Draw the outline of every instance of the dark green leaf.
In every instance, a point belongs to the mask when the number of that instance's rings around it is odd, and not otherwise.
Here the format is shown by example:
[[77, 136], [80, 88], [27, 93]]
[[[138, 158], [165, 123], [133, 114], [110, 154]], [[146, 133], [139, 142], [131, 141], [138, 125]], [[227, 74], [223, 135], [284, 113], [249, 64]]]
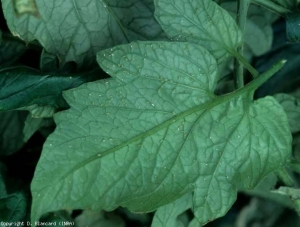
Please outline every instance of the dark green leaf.
[[288, 166], [288, 167], [294, 171], [298, 172], [299, 174], [300, 172], [300, 162], [296, 159], [291, 159], [290, 161], [289, 159]]
[[98, 212], [94, 212], [86, 210], [85, 209], [82, 214], [75, 219], [77, 227], [87, 227], [85, 226], [94, 227], [125, 227], [126, 225], [124, 221], [119, 217], [115, 215], [105, 213], [104, 211]]
[[69, 74], [46, 74], [31, 68], [23, 67], [15, 67], [2, 70], [0, 72], [0, 85], [1, 89], [0, 98], [0, 111], [15, 109], [23, 107], [27, 107], [32, 105], [60, 107], [67, 107], [62, 97], [62, 91], [76, 87], [84, 83], [101, 79], [101, 70], [95, 70], [87, 73]]
[[5, 198], [0, 199], [0, 220], [2, 221], [13, 222], [20, 221], [24, 218], [26, 214], [27, 200], [25, 195], [21, 192], [17, 192], [10, 195], [9, 195]]
[[286, 14], [285, 16], [286, 22], [286, 32], [287, 40], [290, 42], [300, 42], [300, 11], [294, 11], [294, 12]]
[[274, 3], [278, 3], [276, 4], [283, 6], [284, 8], [293, 9], [296, 7], [297, 7], [298, 1], [299, 0], [270, 0], [274, 2]]
[[0, 48], [0, 64], [2, 67], [10, 64], [13, 63], [25, 52], [26, 48], [25, 44], [23, 42], [12, 37], [12, 35], [4, 34], [3, 35], [4, 37], [1, 43]]
[[9, 155], [19, 150], [23, 145], [24, 144], [23, 139], [23, 133], [24, 123], [27, 115], [28, 114], [23, 111], [10, 111], [6, 112], [0, 112], [0, 156], [7, 155]]
[[[2, 169], [0, 169], [0, 199], [5, 198], [7, 197], [7, 193], [5, 184], [3, 174]], [[1, 165], [3, 164], [1, 163], [0, 163]]]
[[256, 59], [254, 67], [260, 72], [263, 72], [269, 68], [274, 64], [281, 59], [286, 59], [287, 61], [285, 67], [281, 70], [273, 77], [259, 88], [256, 92], [256, 97], [258, 98], [263, 97], [267, 95], [273, 95], [277, 93], [289, 93], [295, 89], [299, 88], [300, 80], [300, 74], [298, 73], [300, 70], [300, 54], [300, 44], [295, 44], [285, 43], [286, 40], [284, 32], [285, 30], [285, 26], [284, 21], [278, 21], [275, 28], [274, 40], [273, 44], [274, 46], [272, 50], [268, 53], [263, 56]]
[[56, 71], [58, 68], [59, 64], [57, 56], [53, 54], [48, 53], [44, 48], [41, 55], [40, 64], [40, 68], [42, 72], [47, 72]]
[[[75, 226], [75, 222], [71, 217], [68, 211], [59, 211], [57, 212], [49, 213], [45, 215], [41, 218], [39, 222], [41, 226], [42, 225], [48, 227], [52, 227], [54, 224], [55, 222], [55, 226], [71, 226], [80, 227], [77, 225]], [[85, 226], [83, 227], [87, 227], [89, 226]], [[49, 224], [44, 224], [47, 223]]]

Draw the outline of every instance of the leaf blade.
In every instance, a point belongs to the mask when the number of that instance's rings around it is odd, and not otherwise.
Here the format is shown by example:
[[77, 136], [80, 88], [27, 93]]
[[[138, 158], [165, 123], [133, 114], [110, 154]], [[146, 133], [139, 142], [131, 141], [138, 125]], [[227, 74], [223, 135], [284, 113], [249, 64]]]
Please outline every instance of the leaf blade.
[[42, 106], [65, 107], [66, 103], [62, 98], [62, 91], [78, 86], [85, 82], [94, 81], [101, 78], [98, 74], [99, 70], [82, 73], [72, 74], [65, 74], [43, 73], [35, 69], [27, 67], [11, 67], [0, 70], [0, 83], [1, 87], [0, 100], [0, 111], [12, 110], [15, 109], [25, 107], [29, 110], [34, 110], [34, 107]]
[[9, 0], [2, 0], [3, 11], [9, 27], [12, 33], [27, 42], [37, 39], [47, 51], [58, 56], [62, 63], [74, 61], [80, 65], [91, 62], [98, 51], [111, 47], [115, 45], [129, 42], [135, 40], [142, 40], [149, 39], [154, 40], [160, 37], [164, 37], [163, 33], [160, 27], [154, 19], [152, 9], [153, 2], [148, 0], [112, 1], [88, 0], [72, 0], [60, 1], [50, 0], [45, 3], [36, 0], [36, 7], [40, 16], [25, 14], [17, 17], [14, 12], [13, 1]]
[[158, 209], [155, 213], [155, 215], [152, 222], [151, 227], [157, 227], [172, 226], [176, 226], [180, 227], [185, 225], [184, 224], [178, 220], [178, 216], [184, 212], [192, 207], [192, 198], [191, 194], [187, 194], [172, 203], [169, 204]]
[[[135, 42], [129, 45], [123, 45], [101, 52], [98, 57], [101, 66], [115, 78], [84, 85], [64, 94], [72, 109], [56, 115], [57, 130], [48, 138], [31, 187], [33, 195], [32, 221], [36, 219], [44, 212], [64, 208], [90, 208], [96, 210], [104, 209], [111, 210], [121, 205], [135, 212], [147, 212], [169, 203], [187, 193], [194, 191], [194, 212], [201, 224], [221, 216], [231, 207], [236, 195], [235, 182], [236, 176], [240, 174], [244, 184], [251, 188], [266, 174], [284, 163], [290, 151], [291, 136], [288, 131], [287, 120], [280, 106], [271, 97], [255, 104], [250, 102], [248, 93], [236, 93], [218, 98], [212, 94], [215, 84], [217, 63], [210, 53], [198, 45], [186, 43], [148, 42]], [[266, 112], [279, 121], [281, 129], [277, 144], [270, 144], [269, 150], [261, 158], [256, 154], [265, 149], [271, 135], [267, 132], [265, 137], [256, 135], [254, 139], [249, 138], [251, 130], [246, 127], [250, 120]], [[251, 172], [255, 162], [259, 162], [257, 174]], [[272, 149], [273, 161], [265, 158]], [[262, 102], [268, 103], [270, 110], [263, 107]], [[218, 195], [222, 200], [216, 200], [210, 195]], [[270, 128], [277, 127], [272, 121]], [[249, 178], [245, 175], [245, 171], [250, 172]]]
[[296, 133], [300, 131], [300, 108], [299, 99], [291, 95], [283, 93], [279, 93], [274, 95], [274, 98], [281, 104], [285, 111], [287, 115], [289, 122], [290, 128], [292, 133]]
[[173, 39], [177, 41], [186, 41], [199, 44], [207, 48], [214, 56], [219, 61], [229, 55], [227, 54], [234, 55], [236, 49], [241, 43], [241, 33], [235, 22], [228, 13], [228, 12], [211, 0], [205, 1], [194, 1], [190, 0], [186, 1], [168, 0], [155, 0], [155, 16], [167, 34]]

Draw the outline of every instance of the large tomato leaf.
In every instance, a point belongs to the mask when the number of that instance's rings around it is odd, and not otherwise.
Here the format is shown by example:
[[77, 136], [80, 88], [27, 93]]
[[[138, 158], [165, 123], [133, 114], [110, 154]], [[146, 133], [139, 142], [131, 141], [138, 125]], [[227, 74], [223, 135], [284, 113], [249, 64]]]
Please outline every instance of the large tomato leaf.
[[135, 42], [98, 53], [98, 62], [113, 78], [97, 82], [89, 83], [63, 93], [71, 108], [56, 115], [57, 129], [47, 138], [31, 187], [33, 196], [32, 221], [36, 220], [45, 212], [62, 209], [75, 209], [112, 210], [120, 206], [124, 206], [135, 212], [149, 212], [174, 201], [187, 193], [193, 192], [193, 211], [200, 222], [205, 223], [225, 214], [236, 199], [236, 184], [242, 183], [247, 189], [251, 189], [266, 175], [279, 167], [284, 165], [291, 149], [291, 136], [287, 118], [282, 108], [273, 97], [267, 97], [256, 101], [252, 100], [252, 90], [270, 74], [263, 74], [245, 87], [230, 94], [218, 97], [213, 92], [216, 84], [217, 72], [217, 63], [213, 56], [205, 49], [198, 45], [187, 43], [149, 42]]

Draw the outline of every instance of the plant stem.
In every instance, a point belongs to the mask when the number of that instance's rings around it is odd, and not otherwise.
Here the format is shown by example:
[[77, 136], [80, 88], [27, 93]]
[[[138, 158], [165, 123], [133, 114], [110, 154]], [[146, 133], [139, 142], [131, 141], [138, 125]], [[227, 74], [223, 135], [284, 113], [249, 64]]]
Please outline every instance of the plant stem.
[[249, 63], [244, 57], [245, 56], [241, 55], [238, 51], [235, 51], [234, 55], [239, 62], [241, 62], [244, 67], [251, 73], [254, 78], [256, 78], [259, 74], [259, 72], [250, 64]]
[[[236, 90], [228, 94], [219, 97], [225, 100], [229, 99], [229, 100], [237, 95], [239, 95], [243, 94], [247, 92], [253, 92], [270, 78], [276, 73], [285, 65], [286, 61], [287, 60], [281, 60], [274, 65], [267, 71], [261, 74], [256, 78], [253, 80], [248, 84], [242, 88]], [[230, 98], [227, 97], [231, 96], [230, 97]]]
[[285, 8], [269, 0], [251, 0], [252, 2], [253, 3], [261, 6], [266, 8], [283, 17], [284, 17], [285, 14], [290, 13], [291, 13], [291, 10]]
[[287, 186], [291, 187], [295, 187], [296, 183], [296, 180], [295, 183], [293, 177], [285, 168], [281, 168], [276, 171], [275, 170], [275, 174], [279, 180]]
[[[250, 3], [250, 0], [238, 0], [237, 7], [237, 18], [236, 16], [237, 25], [239, 26], [242, 33], [242, 38], [241, 43], [242, 43], [240, 47], [238, 47], [237, 52], [242, 56], [243, 56], [244, 42], [244, 36], [246, 23], [247, 17], [248, 8]], [[234, 65], [235, 73], [234, 71], [235, 80], [235, 84], [236, 88], [240, 88], [244, 86], [244, 74], [243, 65], [236, 57], [234, 60]]]
[[289, 197], [281, 194], [276, 194], [273, 192], [261, 190], [255, 190], [249, 191], [243, 190], [242, 192], [248, 195], [253, 196], [259, 197], [276, 203], [281, 205], [285, 207], [287, 207], [291, 209], [294, 209], [294, 206], [290, 199], [287, 198]]

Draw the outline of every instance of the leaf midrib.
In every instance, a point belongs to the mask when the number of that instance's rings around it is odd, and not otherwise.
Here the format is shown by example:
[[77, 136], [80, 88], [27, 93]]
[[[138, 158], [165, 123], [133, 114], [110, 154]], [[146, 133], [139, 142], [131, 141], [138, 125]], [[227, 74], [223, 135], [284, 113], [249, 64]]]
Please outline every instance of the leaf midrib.
[[[153, 134], [163, 129], [164, 128], [168, 127], [172, 124], [190, 115], [198, 112], [201, 111], [212, 108], [223, 103], [235, 98], [245, 92], [246, 89], [241, 89], [240, 92], [234, 92], [227, 95], [220, 96], [211, 101], [201, 105], [202, 106], [197, 106], [185, 111], [154, 127], [153, 128], [126, 141], [117, 146], [110, 149], [102, 153], [98, 153], [79, 164], [74, 167], [59, 178], [58, 178], [57, 182], [61, 181], [76, 170], [81, 168], [83, 166], [98, 159], [98, 158], [102, 158], [107, 155], [115, 152], [127, 146]], [[98, 154], [102, 154], [99, 157]]]
[[[271, 77], [283, 67], [286, 61], [281, 61], [276, 64], [268, 71], [262, 74], [258, 77], [245, 86], [228, 94], [223, 95], [217, 97], [211, 101], [201, 105], [192, 108], [177, 115], [176, 115], [163, 123], [139, 135], [132, 138], [125, 142], [102, 153], [101, 152], [101, 156], [98, 156], [99, 152], [93, 156], [85, 161], [77, 165], [57, 179], [53, 184], [58, 182], [65, 178], [73, 172], [86, 164], [103, 157], [107, 155], [117, 151], [122, 148], [131, 144], [141, 139], [151, 135], [162, 129], [183, 118], [187, 116], [206, 109], [212, 108], [223, 103], [231, 100], [247, 92], [250, 92], [249, 95], [253, 93], [257, 88]], [[251, 100], [247, 99], [247, 104]], [[46, 185], [44, 188], [48, 186]]]

